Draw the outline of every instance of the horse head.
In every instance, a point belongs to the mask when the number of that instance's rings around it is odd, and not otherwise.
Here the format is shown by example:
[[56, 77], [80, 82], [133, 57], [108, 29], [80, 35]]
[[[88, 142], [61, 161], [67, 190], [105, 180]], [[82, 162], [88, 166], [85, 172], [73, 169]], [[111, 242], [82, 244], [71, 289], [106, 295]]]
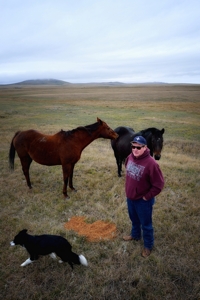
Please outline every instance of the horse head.
[[151, 133], [151, 141], [152, 145], [153, 155], [155, 159], [155, 160], [159, 160], [161, 157], [161, 153], [163, 146], [163, 135], [165, 131], [164, 127], [162, 130], [160, 130], [156, 129], [154, 133]]
[[99, 131], [100, 137], [113, 140], [113, 139], [117, 139], [118, 135], [117, 133], [108, 126], [106, 122], [103, 121], [97, 117], [97, 122], [98, 122], [100, 126], [99, 127]]

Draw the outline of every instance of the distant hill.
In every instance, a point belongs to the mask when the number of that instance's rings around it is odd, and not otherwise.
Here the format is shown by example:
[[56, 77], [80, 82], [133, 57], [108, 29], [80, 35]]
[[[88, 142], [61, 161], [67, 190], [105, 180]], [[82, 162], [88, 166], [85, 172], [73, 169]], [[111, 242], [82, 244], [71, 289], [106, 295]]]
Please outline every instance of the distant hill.
[[35, 80], [27, 80], [17, 83], [14, 84], [21, 85], [66, 85], [70, 83], [61, 80], [53, 79], [37, 79]]
[[90, 82], [86, 83], [72, 83], [60, 80], [54, 79], [34, 79], [30, 80], [26, 80], [21, 82], [18, 82], [11, 85], [61, 85], [79, 85], [96, 86], [116, 86], [125, 85], [125, 83], [119, 82], [98, 82], [94, 83]]
[[159, 82], [150, 82], [132, 83], [114, 82], [98, 82], [78, 83], [72, 83], [61, 80], [53, 79], [34, 79], [30, 80], [27, 80], [15, 83], [10, 84], [6, 84], [8, 85], [24, 86], [42, 86], [46, 85], [47, 86], [73, 86], [71, 85], [78, 86], [89, 86], [93, 87], [97, 86], [102, 87], [106, 86], [111, 87], [128, 86], [147, 85], [166, 85], [169, 83]]

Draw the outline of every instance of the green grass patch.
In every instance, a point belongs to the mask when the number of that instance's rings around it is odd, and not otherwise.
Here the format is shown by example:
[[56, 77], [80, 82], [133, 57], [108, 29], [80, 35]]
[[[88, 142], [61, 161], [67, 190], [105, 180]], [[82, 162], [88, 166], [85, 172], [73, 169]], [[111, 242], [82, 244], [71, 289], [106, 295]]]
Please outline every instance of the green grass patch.
[[[0, 87], [0, 161], [0, 196], [1, 200], [0, 221], [0, 253], [1, 259], [0, 278], [1, 299], [64, 299], [120, 299], [143, 300], [168, 299], [195, 300], [200, 298], [199, 276], [200, 262], [199, 242], [200, 214], [199, 194], [200, 180], [199, 148], [200, 144], [200, 110], [200, 85], [133, 86], [129, 85], [121, 87], [96, 87], [77, 85], [67, 87], [30, 87], [20, 87], [14, 86]], [[155, 235], [155, 248], [149, 259], [143, 259], [140, 254], [143, 245], [142, 241], [126, 243], [122, 239], [123, 234], [129, 234], [131, 226], [128, 216], [124, 188], [125, 174], [124, 165], [121, 179], [117, 175], [117, 168], [113, 152], [109, 140], [98, 139], [85, 148], [74, 170], [74, 185], [77, 190], [76, 194], [69, 190], [70, 200], [65, 200], [62, 195], [63, 180], [61, 166], [47, 167], [33, 162], [30, 168], [30, 175], [34, 189], [28, 190], [19, 159], [16, 154], [14, 172], [9, 171], [8, 154], [11, 140], [16, 131], [33, 128], [47, 134], [56, 133], [61, 129], [66, 130], [94, 123], [97, 117], [103, 119], [113, 129], [119, 126], [130, 126], [136, 131], [150, 127], [165, 128], [162, 157], [159, 163], [165, 178], [165, 187], [156, 200], [153, 216]], [[31, 234], [49, 233], [62, 235], [72, 243], [74, 252], [85, 255], [90, 267], [75, 266], [73, 274], [68, 264], [60, 264], [47, 256], [24, 268], [19, 266], [29, 256], [22, 247], [10, 247], [9, 243], [18, 231], [26, 227]], [[113, 240], [88, 243], [86, 238], [64, 228], [64, 224], [73, 216], [84, 216], [89, 224], [98, 220], [115, 223], [117, 227], [117, 237]]]

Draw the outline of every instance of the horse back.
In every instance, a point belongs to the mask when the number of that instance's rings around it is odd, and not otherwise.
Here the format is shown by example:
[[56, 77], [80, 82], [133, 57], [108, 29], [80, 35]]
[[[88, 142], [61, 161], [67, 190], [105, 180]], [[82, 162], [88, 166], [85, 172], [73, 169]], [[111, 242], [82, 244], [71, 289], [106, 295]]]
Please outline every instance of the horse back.
[[22, 159], [28, 156], [33, 160], [39, 163], [39, 164], [48, 165], [59, 165], [61, 164], [60, 153], [59, 154], [60, 144], [61, 142], [58, 135], [46, 135], [39, 132], [31, 129], [26, 131], [21, 131], [15, 136], [13, 140], [13, 144], [17, 152], [20, 159]]
[[114, 130], [120, 137], [128, 134], [133, 134], [134, 132], [133, 128], [125, 126], [120, 126], [115, 129]]
[[118, 134], [118, 138], [116, 140], [112, 140], [111, 143], [112, 148], [115, 153], [115, 155], [120, 156], [124, 159], [125, 158], [129, 155], [131, 151], [131, 147], [130, 143], [132, 140], [135, 133], [133, 129], [129, 127], [123, 126], [119, 126], [121, 127], [117, 127], [114, 131]]
[[45, 135], [35, 130], [31, 129], [30, 130], [24, 131], [19, 131], [15, 136], [13, 139], [13, 143], [15, 148], [17, 152], [25, 150], [25, 151], [29, 151], [30, 148], [39, 143], [41, 143], [46, 141], [50, 138], [49, 137], [48, 135]]

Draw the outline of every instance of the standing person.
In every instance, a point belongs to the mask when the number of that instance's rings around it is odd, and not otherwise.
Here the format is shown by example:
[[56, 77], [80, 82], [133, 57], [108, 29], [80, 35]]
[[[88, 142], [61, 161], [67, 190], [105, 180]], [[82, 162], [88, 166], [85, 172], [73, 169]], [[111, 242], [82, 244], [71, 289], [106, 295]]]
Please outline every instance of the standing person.
[[128, 211], [129, 217], [132, 223], [131, 234], [123, 237], [123, 240], [128, 241], [135, 240], [137, 241], [141, 239], [141, 232], [143, 239], [144, 243], [144, 247], [141, 254], [144, 257], [148, 257], [151, 253], [152, 249], [154, 245], [154, 236], [152, 220], [153, 205], [155, 201], [155, 196], [160, 193], [164, 186], [164, 179], [161, 171], [158, 164], [150, 154], [150, 151], [147, 147], [147, 143], [145, 138], [141, 136], [136, 136], [131, 143], [132, 145], [132, 152], [127, 158], [125, 163], [126, 171], [126, 178], [125, 189], [127, 200]]

